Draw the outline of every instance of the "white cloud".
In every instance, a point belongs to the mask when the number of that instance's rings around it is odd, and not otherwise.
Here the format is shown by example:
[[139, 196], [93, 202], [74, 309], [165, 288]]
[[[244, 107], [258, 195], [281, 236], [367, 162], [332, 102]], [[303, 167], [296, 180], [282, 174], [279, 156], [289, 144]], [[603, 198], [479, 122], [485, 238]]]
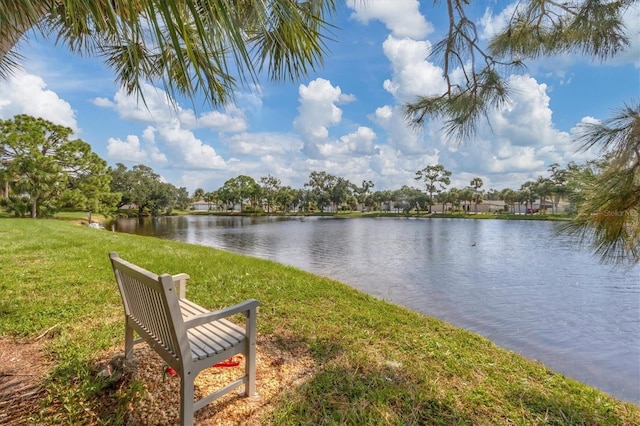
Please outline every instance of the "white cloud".
[[223, 143], [228, 144], [231, 155], [256, 156], [261, 157], [274, 155], [279, 156], [296, 155], [302, 148], [302, 142], [296, 136], [276, 133], [242, 133], [223, 139]]
[[391, 63], [393, 72], [392, 78], [385, 81], [383, 87], [399, 101], [413, 101], [416, 97], [443, 93], [446, 88], [441, 69], [426, 60], [431, 51], [431, 44], [427, 41], [418, 41], [406, 38], [401, 40], [390, 35], [383, 44], [383, 51]]
[[373, 143], [376, 137], [375, 132], [370, 128], [361, 126], [356, 131], [340, 137], [338, 141], [325, 142], [317, 145], [318, 152], [321, 157], [332, 159], [339, 157], [356, 156], [369, 156], [377, 154], [377, 150]]
[[193, 110], [183, 108], [175, 102], [171, 98], [166, 92], [149, 84], [143, 84], [143, 99], [127, 94], [121, 89], [115, 94], [113, 100], [105, 98], [97, 98], [92, 101], [95, 105], [114, 109], [122, 119], [154, 124], [159, 128], [165, 123], [177, 120], [184, 129], [206, 128], [218, 132], [239, 132], [247, 129], [246, 118], [243, 111], [232, 105], [227, 106], [225, 111], [208, 111], [203, 113], [198, 117]]
[[77, 133], [79, 130], [74, 111], [69, 103], [62, 99], [53, 91], [46, 89], [47, 85], [41, 77], [18, 70], [13, 76], [6, 80], [0, 80], [0, 118], [9, 119], [18, 114], [25, 114], [42, 118], [56, 124], [69, 127]]
[[[459, 173], [459, 177], [482, 177], [485, 181], [485, 188], [494, 187], [498, 189], [506, 187], [517, 188], [525, 181], [548, 175], [548, 166], [553, 163], [565, 164], [571, 161], [582, 162], [593, 153], [576, 153], [577, 146], [573, 143], [571, 134], [556, 129], [553, 124], [546, 84], [537, 82], [532, 76], [510, 76], [510, 84], [516, 89], [509, 104], [500, 110], [491, 112], [489, 117], [491, 125], [484, 123], [480, 125], [477, 137], [458, 146], [445, 142], [438, 129], [432, 129], [430, 136], [433, 140], [440, 140], [439, 145], [442, 149], [440, 159], [445, 168], [463, 171], [468, 174]], [[455, 176], [453, 182], [465, 186], [469, 183]]]
[[219, 155], [218, 155], [213, 147], [203, 142], [198, 138], [189, 130], [182, 128], [180, 124], [177, 120], [173, 121], [158, 128], [157, 133], [160, 139], [171, 153], [172, 163], [176, 166], [180, 168], [218, 169], [226, 166], [225, 160]]
[[399, 106], [392, 106], [386, 105], [376, 109], [375, 113], [369, 117], [372, 121], [384, 129], [387, 133], [387, 137], [386, 141], [387, 145], [403, 155], [412, 156], [426, 154], [432, 149], [429, 144], [425, 139], [424, 133], [420, 130], [412, 129], [402, 113]]
[[141, 146], [139, 138], [134, 135], [128, 135], [125, 141], [114, 138], [109, 138], [107, 145], [107, 154], [109, 159], [116, 161], [123, 161], [139, 163], [166, 163], [167, 159], [165, 155], [159, 152], [158, 148], [149, 143], [145, 148]]
[[248, 128], [245, 115], [243, 111], [236, 107], [229, 105], [225, 110], [225, 112], [215, 111], [210, 111], [202, 114], [196, 121], [197, 127], [202, 127], [210, 129], [214, 131], [235, 133], [244, 131]]
[[365, 2], [360, 0], [347, 0], [347, 4], [354, 12], [351, 17], [365, 24], [374, 19], [379, 20], [384, 23], [394, 36], [399, 37], [423, 38], [434, 30], [432, 26], [419, 11], [419, 0], [378, 0]]
[[294, 129], [300, 133], [305, 145], [304, 150], [307, 156], [313, 157], [318, 154], [317, 149], [317, 144], [325, 142], [329, 137], [329, 127], [337, 125], [342, 120], [342, 110], [336, 105], [341, 102], [347, 101], [352, 98], [343, 94], [339, 86], [333, 87], [329, 81], [318, 77], [306, 86], [302, 84], [299, 87], [299, 100], [300, 104], [298, 108], [299, 113], [298, 117], [293, 121]]
[[[134, 161], [144, 158], [152, 162], [168, 162], [167, 156], [160, 153], [160, 148], [165, 150], [173, 167], [189, 169], [218, 169], [226, 167], [226, 162], [210, 144], [204, 142], [194, 134], [194, 129], [202, 129], [233, 133], [243, 131], [247, 128], [246, 118], [242, 110], [234, 106], [229, 106], [223, 111], [208, 111], [198, 116], [190, 109], [185, 109], [176, 103], [161, 89], [145, 84], [143, 89], [145, 104], [136, 97], [127, 95], [120, 89], [112, 100], [101, 98], [94, 99], [94, 105], [115, 109], [123, 120], [136, 121], [148, 124], [141, 136], [147, 143], [150, 148], [141, 148], [138, 136], [128, 136], [126, 142], [112, 137], [109, 141], [108, 150], [109, 158]], [[121, 155], [128, 152], [129, 157]]]

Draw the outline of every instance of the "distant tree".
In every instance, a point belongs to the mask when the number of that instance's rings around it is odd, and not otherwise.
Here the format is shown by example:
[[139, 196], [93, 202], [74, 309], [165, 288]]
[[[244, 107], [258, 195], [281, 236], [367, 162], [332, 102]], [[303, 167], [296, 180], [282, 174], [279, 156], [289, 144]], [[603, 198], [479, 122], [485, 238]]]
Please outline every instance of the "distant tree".
[[566, 193], [566, 184], [568, 177], [568, 173], [567, 169], [562, 169], [558, 163], [554, 163], [549, 166], [548, 170], [551, 174], [550, 178], [552, 185], [551, 192], [554, 212], [557, 212], [559, 202], [562, 200]]
[[279, 209], [284, 212], [289, 212], [292, 206], [296, 204], [296, 200], [298, 191], [294, 189], [289, 186], [280, 186], [275, 196], [275, 201]]
[[525, 203], [525, 209], [528, 210], [530, 209], [526, 206], [530, 206], [531, 211], [533, 214], [533, 204], [536, 199], [537, 194], [536, 193], [536, 183], [533, 181], [528, 181], [521, 185], [520, 191], [523, 199]]
[[260, 180], [262, 191], [262, 195], [266, 201], [267, 207], [267, 212], [271, 212], [271, 207], [275, 204], [277, 195], [281, 187], [281, 181], [278, 179], [270, 175], [260, 178]]
[[255, 208], [256, 199], [260, 190], [260, 187], [253, 178], [245, 175], [240, 175], [231, 179], [230, 179], [225, 182], [220, 190], [221, 196], [233, 206], [235, 203], [239, 203], [241, 211], [244, 211], [244, 206], [247, 201], [251, 203]]
[[535, 187], [534, 191], [540, 198], [539, 204], [541, 213], [546, 213], [546, 203], [547, 197], [551, 196], [553, 189], [553, 184], [550, 179], [539, 176], [535, 183]]
[[397, 211], [402, 210], [405, 214], [409, 214], [415, 208], [417, 216], [422, 210], [426, 210], [429, 203], [428, 196], [421, 190], [404, 185], [402, 188], [393, 192], [394, 207]]
[[483, 182], [481, 178], [480, 177], [476, 177], [470, 181], [470, 187], [473, 188], [474, 194], [474, 206], [475, 212], [477, 215], [478, 211], [478, 206], [480, 199], [480, 194], [479, 189], [483, 186]]
[[153, 215], [168, 214], [178, 205], [179, 199], [188, 198], [188, 193], [186, 193], [186, 188], [180, 189], [169, 183], [163, 181], [160, 175], [154, 172], [152, 168], [142, 164], [134, 165], [130, 171], [123, 164], [119, 163], [111, 171], [112, 178], [111, 187], [114, 192], [117, 191], [122, 194], [118, 207], [130, 206], [135, 206], [139, 215], [149, 214]]
[[205, 195], [205, 191], [201, 188], [197, 188], [194, 192], [192, 197], [192, 201], [195, 202], [202, 200], [204, 200]]
[[208, 203], [208, 209], [209, 211], [214, 209], [214, 205], [217, 208], [219, 205], [220, 200], [219, 191], [215, 190], [217, 191], [207, 192], [203, 195], [203, 200]]
[[365, 204], [370, 193], [372, 188], [376, 185], [370, 180], [363, 180], [361, 187], [354, 187], [354, 192], [357, 198], [357, 202], [361, 204]]
[[175, 204], [176, 208], [183, 210], [185, 210], [189, 208], [190, 199], [188, 191], [186, 187], [178, 187], [180, 188], [176, 188], [176, 197]]
[[348, 180], [344, 178], [340, 177], [336, 177], [332, 185], [329, 189], [329, 199], [334, 206], [334, 211], [338, 211], [340, 207], [344, 204], [350, 204], [351, 198], [353, 198], [354, 191], [356, 187]]
[[505, 203], [508, 207], [509, 208], [509, 212], [515, 212], [514, 205], [518, 200], [517, 192], [515, 190], [508, 188], [506, 188], [501, 191], [501, 196]]
[[322, 213], [324, 211], [325, 207], [331, 203], [331, 191], [337, 180], [337, 177], [324, 171], [311, 171], [308, 182], [304, 184], [305, 187], [310, 189], [308, 196], [310, 200], [315, 203]]
[[4, 206], [18, 215], [28, 214], [33, 218], [52, 214], [63, 206], [100, 212], [106, 212], [112, 210], [118, 196], [110, 191], [110, 179], [106, 162], [93, 152], [89, 144], [79, 139], [71, 139], [73, 130], [46, 120], [25, 115], [17, 115], [12, 119], [0, 121], [0, 175], [5, 182], [7, 197], [3, 202]]
[[424, 182], [426, 187], [426, 191], [429, 195], [428, 200], [428, 210], [430, 213], [434, 200], [434, 193], [442, 192], [450, 183], [451, 172], [445, 169], [442, 164], [428, 166], [416, 172], [415, 179]]

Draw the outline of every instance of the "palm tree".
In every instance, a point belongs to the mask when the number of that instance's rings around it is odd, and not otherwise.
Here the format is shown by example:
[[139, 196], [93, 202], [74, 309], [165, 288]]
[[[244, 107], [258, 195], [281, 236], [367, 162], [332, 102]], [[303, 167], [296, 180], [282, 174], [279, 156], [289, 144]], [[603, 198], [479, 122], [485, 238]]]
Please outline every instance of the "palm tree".
[[550, 179], [539, 176], [535, 183], [535, 192], [539, 195], [540, 199], [540, 203], [539, 205], [541, 213], [546, 214], [546, 201], [547, 197], [551, 195], [553, 190], [553, 185]]
[[115, 74], [116, 79], [128, 94], [142, 95], [142, 84], [147, 81], [161, 81], [172, 95], [181, 94], [193, 98], [196, 93], [203, 93], [212, 105], [219, 105], [229, 101], [238, 85], [255, 82], [259, 73], [266, 69], [270, 78], [276, 80], [298, 79], [321, 65], [330, 26], [325, 18], [335, 10], [334, 0], [263, 0], [259, 1], [211, 0], [182, 0], [164, 1], [142, 0], [36, 0], [32, 1], [1, 1], [0, 7], [0, 78], [6, 78], [17, 69], [22, 58], [17, 51], [18, 42], [28, 40], [31, 34], [52, 35], [72, 52], [80, 55], [100, 57]]
[[483, 185], [483, 180], [479, 177], [475, 177], [477, 178], [472, 179], [470, 183], [470, 186], [474, 189], [475, 199], [475, 214], [479, 213], [478, 212], [479, 192], [479, 187], [480, 189]]

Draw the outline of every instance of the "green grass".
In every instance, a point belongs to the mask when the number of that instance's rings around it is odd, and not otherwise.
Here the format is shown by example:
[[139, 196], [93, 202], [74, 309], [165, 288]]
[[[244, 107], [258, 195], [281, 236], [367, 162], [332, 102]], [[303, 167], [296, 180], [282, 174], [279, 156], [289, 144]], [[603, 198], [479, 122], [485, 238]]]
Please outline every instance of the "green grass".
[[313, 377], [295, 392], [285, 392], [264, 424], [314, 424], [481, 425], [506, 424], [531, 425], [627, 425], [640, 424], [640, 407], [618, 401], [595, 389], [565, 377], [460, 328], [368, 296], [338, 282], [275, 263], [184, 243], [90, 229], [64, 220], [0, 219], [0, 266], [4, 275], [0, 285], [0, 336], [27, 341], [46, 332], [46, 350], [55, 367], [47, 380], [48, 396], [25, 423], [50, 424], [86, 424], [88, 411], [98, 414], [93, 424], [121, 424], [126, 404], [136, 396], [136, 383], [114, 385], [101, 378], [94, 366], [97, 361], [123, 344], [122, 307], [107, 255], [109, 251], [117, 251], [124, 258], [155, 272], [189, 273], [188, 298], [213, 310], [251, 297], [262, 301], [258, 319], [259, 333], [272, 336], [283, 348], [301, 346], [309, 350], [319, 368]]

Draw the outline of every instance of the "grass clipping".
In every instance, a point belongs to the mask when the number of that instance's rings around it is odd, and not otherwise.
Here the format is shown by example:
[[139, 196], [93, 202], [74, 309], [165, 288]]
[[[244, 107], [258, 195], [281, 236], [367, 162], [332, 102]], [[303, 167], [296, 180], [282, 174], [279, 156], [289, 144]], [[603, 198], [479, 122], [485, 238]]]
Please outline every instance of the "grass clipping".
[[[260, 425], [271, 412], [276, 402], [284, 392], [291, 391], [303, 384], [315, 372], [315, 363], [305, 349], [284, 350], [280, 348], [267, 337], [258, 338], [256, 382], [257, 396], [244, 398], [244, 385], [195, 412], [195, 420], [198, 425]], [[140, 344], [134, 349], [135, 361], [131, 379], [140, 383], [144, 390], [128, 409], [128, 420], [129, 424], [163, 425], [179, 423], [180, 394], [180, 376], [164, 373], [166, 364], [156, 353], [145, 344]], [[244, 360], [236, 367], [212, 367], [201, 372], [197, 377], [195, 383], [195, 398], [199, 399], [244, 375]]]

